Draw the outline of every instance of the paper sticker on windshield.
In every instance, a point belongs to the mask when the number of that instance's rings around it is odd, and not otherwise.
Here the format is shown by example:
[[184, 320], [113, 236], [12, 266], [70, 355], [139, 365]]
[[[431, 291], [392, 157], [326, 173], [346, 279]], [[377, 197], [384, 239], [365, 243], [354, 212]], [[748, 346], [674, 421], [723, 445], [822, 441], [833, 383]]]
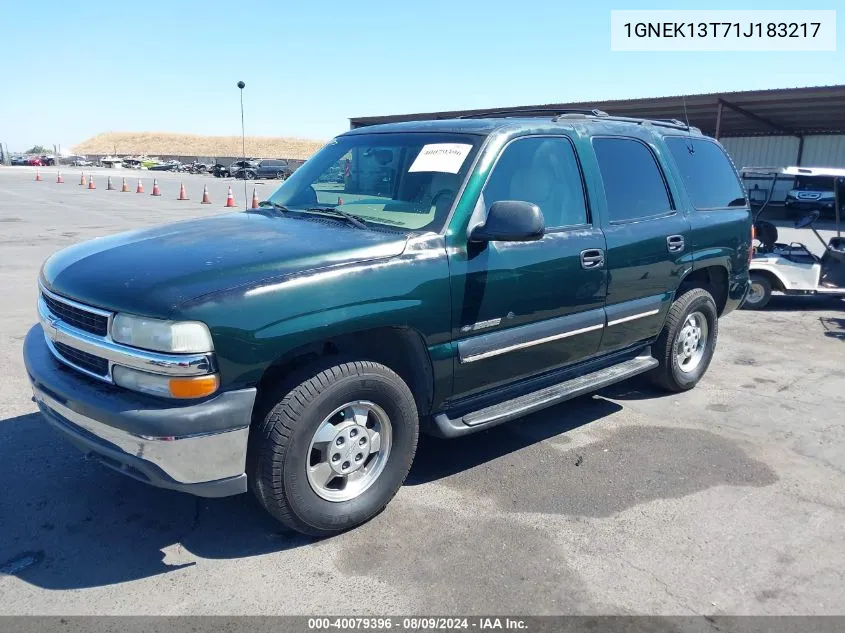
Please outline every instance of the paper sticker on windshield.
[[409, 169], [409, 172], [439, 172], [457, 174], [472, 146], [468, 144], [452, 143], [425, 144]]

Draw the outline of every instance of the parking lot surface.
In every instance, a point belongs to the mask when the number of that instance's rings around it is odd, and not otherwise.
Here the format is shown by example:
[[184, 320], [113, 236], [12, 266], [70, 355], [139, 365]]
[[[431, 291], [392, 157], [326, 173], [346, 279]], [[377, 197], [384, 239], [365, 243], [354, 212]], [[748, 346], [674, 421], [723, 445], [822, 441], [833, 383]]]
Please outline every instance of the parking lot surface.
[[[33, 182], [34, 170], [0, 167], [0, 367], [0, 585], [0, 614], [277, 614], [470, 613], [841, 614], [845, 595], [845, 301], [775, 297], [766, 312], [737, 311], [721, 321], [717, 354], [702, 384], [684, 395], [664, 395], [639, 382], [625, 383], [474, 436], [451, 441], [423, 438], [408, 481], [388, 508], [370, 523], [341, 536], [317, 541], [284, 532], [248, 495], [210, 501], [145, 486], [89, 461], [42, 423], [33, 403], [21, 356], [23, 338], [35, 319], [36, 279], [41, 262], [54, 251], [77, 242], [133, 228], [222, 212], [229, 184], [243, 209], [243, 183], [198, 176], [159, 175], [162, 197], [151, 197], [152, 175], [144, 172], [145, 195], [134, 194], [139, 172], [111, 174], [118, 190], [125, 174], [133, 194], [105, 190], [105, 171], [99, 171], [94, 192], [78, 185], [79, 170], [64, 170], [65, 184], [55, 184], [55, 169], [42, 169], [43, 182]], [[198, 204], [207, 183], [214, 205]], [[182, 180], [192, 200], [175, 200]], [[255, 184], [264, 198], [276, 184]]]

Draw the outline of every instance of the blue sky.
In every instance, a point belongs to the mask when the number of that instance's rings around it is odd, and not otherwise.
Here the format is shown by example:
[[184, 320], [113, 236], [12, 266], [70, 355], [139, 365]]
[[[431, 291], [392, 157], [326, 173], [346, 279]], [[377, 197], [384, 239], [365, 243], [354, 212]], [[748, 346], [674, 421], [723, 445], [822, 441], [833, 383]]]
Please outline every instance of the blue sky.
[[[3, 0], [3, 87], [0, 99], [0, 139], [14, 152], [36, 144], [70, 146], [103, 131], [163, 131], [229, 135], [241, 133], [237, 81], [243, 79], [247, 134], [327, 139], [347, 129], [349, 116], [481, 107], [845, 83], [845, 39], [840, 10], [836, 53], [627, 53], [610, 51], [610, 9], [779, 9], [797, 8], [794, 2], [748, 0], [740, 5], [735, 2], [582, 2], [517, 0], [425, 0], [302, 2], [224, 1], [65, 2], [60, 0], [17, 2]], [[837, 9], [842, 1], [815, 0], [810, 9]]]

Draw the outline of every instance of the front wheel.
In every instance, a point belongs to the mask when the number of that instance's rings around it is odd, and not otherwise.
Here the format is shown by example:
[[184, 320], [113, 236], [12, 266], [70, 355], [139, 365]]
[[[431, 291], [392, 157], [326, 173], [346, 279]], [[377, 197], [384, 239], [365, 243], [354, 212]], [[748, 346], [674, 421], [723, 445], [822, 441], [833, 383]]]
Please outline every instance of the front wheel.
[[750, 279], [751, 282], [750, 287], [742, 306], [744, 309], [759, 310], [765, 308], [771, 299], [772, 293], [771, 283], [762, 275], [752, 273]]
[[250, 486], [264, 508], [280, 522], [297, 531], [314, 536], [327, 536], [360, 525], [378, 514], [394, 496], [405, 480], [415, 454], [418, 436], [418, 414], [412, 393], [403, 380], [386, 366], [368, 361], [358, 361], [335, 365], [315, 374], [286, 391], [251, 431], [249, 465]]
[[677, 298], [672, 304], [663, 329], [653, 348], [659, 364], [650, 375], [652, 379], [658, 386], [673, 392], [682, 392], [693, 388], [705, 373], [712, 359], [715, 349], [718, 333], [718, 314], [714, 299], [710, 293], [703, 289], [697, 288], [689, 291]]

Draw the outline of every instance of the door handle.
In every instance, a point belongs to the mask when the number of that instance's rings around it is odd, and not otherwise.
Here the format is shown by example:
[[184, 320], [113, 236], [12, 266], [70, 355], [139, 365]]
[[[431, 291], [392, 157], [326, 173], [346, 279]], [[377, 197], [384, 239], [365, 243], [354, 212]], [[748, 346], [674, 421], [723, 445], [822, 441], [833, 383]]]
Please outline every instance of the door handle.
[[581, 267], [584, 269], [594, 269], [604, 267], [604, 251], [600, 249], [587, 249], [580, 252]]
[[684, 250], [685, 244], [684, 237], [681, 235], [671, 235], [666, 238], [667, 242], [667, 247], [669, 252], [680, 252]]

